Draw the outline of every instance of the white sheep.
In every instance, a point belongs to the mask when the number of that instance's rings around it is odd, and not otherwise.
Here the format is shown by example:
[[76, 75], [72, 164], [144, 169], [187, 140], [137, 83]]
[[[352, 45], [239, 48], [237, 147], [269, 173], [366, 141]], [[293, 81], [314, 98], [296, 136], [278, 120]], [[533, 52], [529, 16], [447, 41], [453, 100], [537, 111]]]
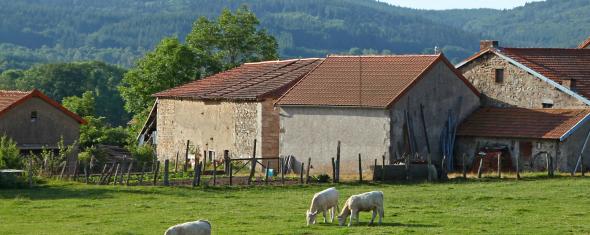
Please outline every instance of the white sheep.
[[326, 211], [330, 210], [331, 215], [330, 222], [331, 224], [333, 222], [335, 213], [338, 209], [338, 199], [339, 195], [337, 190], [333, 187], [322, 191], [315, 194], [311, 202], [310, 209], [306, 212], [307, 223], [308, 227], [311, 224], [315, 224], [317, 214], [321, 211], [323, 214], [324, 219], [324, 223], [326, 223]]
[[348, 198], [344, 205], [340, 215], [338, 215], [339, 225], [342, 226], [345, 224], [346, 220], [349, 215], [351, 216], [348, 226], [351, 226], [353, 219], [356, 219], [356, 223], [359, 223], [359, 211], [373, 211], [372, 218], [370, 224], [373, 224], [376, 214], [379, 213], [379, 224], [381, 224], [384, 212], [383, 205], [383, 192], [379, 191], [373, 191], [365, 193], [362, 194], [354, 195]]
[[211, 224], [206, 220], [198, 220], [196, 221], [188, 222], [180, 224], [175, 225], [171, 227], [166, 230], [164, 235], [210, 235], [211, 233]]

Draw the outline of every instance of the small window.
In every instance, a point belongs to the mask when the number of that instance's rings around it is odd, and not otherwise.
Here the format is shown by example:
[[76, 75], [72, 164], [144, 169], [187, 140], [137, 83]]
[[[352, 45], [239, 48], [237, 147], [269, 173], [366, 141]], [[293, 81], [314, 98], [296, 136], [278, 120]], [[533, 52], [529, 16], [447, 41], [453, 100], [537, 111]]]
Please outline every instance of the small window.
[[503, 83], [504, 79], [504, 69], [495, 69], [495, 82], [498, 83]]
[[553, 106], [553, 104], [551, 103], [543, 103], [542, 106], [544, 108], [552, 108]]
[[36, 122], [38, 118], [38, 115], [37, 111], [32, 111], [30, 117], [30, 121], [32, 122]]

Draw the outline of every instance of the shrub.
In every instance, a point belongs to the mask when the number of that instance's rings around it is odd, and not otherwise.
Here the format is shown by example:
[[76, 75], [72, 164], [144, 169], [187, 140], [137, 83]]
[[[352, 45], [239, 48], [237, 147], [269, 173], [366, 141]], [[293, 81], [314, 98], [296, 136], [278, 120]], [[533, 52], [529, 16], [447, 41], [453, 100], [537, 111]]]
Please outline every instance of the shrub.
[[130, 150], [134, 158], [137, 162], [142, 162], [140, 163], [146, 162], [148, 163], [152, 161], [154, 157], [154, 151], [153, 146], [145, 144], [147, 145], [135, 146], [131, 147]]
[[317, 182], [322, 183], [328, 183], [330, 180], [330, 176], [326, 174], [321, 174], [316, 177], [317, 178]]
[[11, 169], [22, 169], [23, 165], [22, 159], [20, 155], [20, 151], [17, 147], [16, 142], [6, 136], [0, 136], [0, 169], [8, 168]]

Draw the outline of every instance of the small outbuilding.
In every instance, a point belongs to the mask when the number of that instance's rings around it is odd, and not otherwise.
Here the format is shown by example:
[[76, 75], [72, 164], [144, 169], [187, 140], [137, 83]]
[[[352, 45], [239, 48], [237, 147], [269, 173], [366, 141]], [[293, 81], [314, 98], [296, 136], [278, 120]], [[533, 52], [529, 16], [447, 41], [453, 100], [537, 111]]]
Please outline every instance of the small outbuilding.
[[[501, 153], [504, 162], [510, 162], [508, 170], [514, 171], [518, 161], [520, 170], [531, 170], [535, 171], [546, 170], [551, 157], [555, 169], [562, 171], [571, 171], [575, 166], [585, 140], [590, 130], [588, 123], [590, 119], [590, 109], [536, 109], [514, 108], [501, 108], [485, 107], [475, 112], [460, 125], [457, 134], [458, 138], [455, 153], [460, 154], [465, 153], [469, 158], [467, 164], [471, 163], [474, 158], [471, 156], [477, 156], [479, 152], [486, 153], [490, 151]], [[590, 159], [584, 159], [584, 165], [590, 164]], [[498, 159], [493, 154], [492, 159]], [[590, 153], [587, 149], [584, 154]]]
[[80, 131], [80, 125], [85, 124], [85, 120], [65, 108], [57, 102], [48, 97], [38, 90], [26, 91], [28, 92], [16, 91], [0, 91], [0, 135], [6, 135], [16, 142], [18, 147], [24, 155], [30, 152], [37, 152], [44, 148], [57, 151], [59, 141], [63, 138], [64, 145], [72, 145], [79, 139]]
[[444, 139], [454, 130], [454, 123], [459, 123], [480, 106], [479, 93], [449, 62], [443, 54], [431, 55], [354, 56], [330, 56], [292, 87], [277, 103], [280, 108], [280, 155], [292, 155], [299, 159], [311, 158], [313, 167], [324, 172], [331, 172], [331, 158], [336, 157], [337, 143], [341, 140], [341, 173], [358, 171], [358, 154], [362, 155], [364, 168], [368, 168], [377, 159], [384, 157], [388, 163], [400, 159], [403, 154], [419, 154], [424, 158], [429, 152], [434, 162], [439, 163], [445, 149]]

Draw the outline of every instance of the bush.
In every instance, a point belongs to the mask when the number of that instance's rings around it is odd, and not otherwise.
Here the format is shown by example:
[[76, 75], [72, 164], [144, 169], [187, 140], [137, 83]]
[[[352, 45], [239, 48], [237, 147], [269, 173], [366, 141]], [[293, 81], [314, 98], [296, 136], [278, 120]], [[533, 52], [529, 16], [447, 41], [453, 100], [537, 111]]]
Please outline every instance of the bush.
[[146, 162], [148, 163], [152, 161], [154, 157], [154, 150], [152, 146], [146, 144], [146, 145], [130, 147], [130, 150], [133, 156], [133, 158], [138, 162], [142, 162], [140, 163]]
[[28, 185], [25, 177], [17, 174], [5, 173], [0, 173], [0, 188], [23, 188], [27, 186]]
[[20, 169], [23, 167], [23, 163], [22, 159], [20, 155], [20, 151], [17, 147], [16, 142], [6, 136], [0, 136], [0, 169]]
[[317, 181], [317, 182], [322, 183], [326, 183], [330, 182], [330, 176], [326, 174], [321, 174], [315, 177]]

